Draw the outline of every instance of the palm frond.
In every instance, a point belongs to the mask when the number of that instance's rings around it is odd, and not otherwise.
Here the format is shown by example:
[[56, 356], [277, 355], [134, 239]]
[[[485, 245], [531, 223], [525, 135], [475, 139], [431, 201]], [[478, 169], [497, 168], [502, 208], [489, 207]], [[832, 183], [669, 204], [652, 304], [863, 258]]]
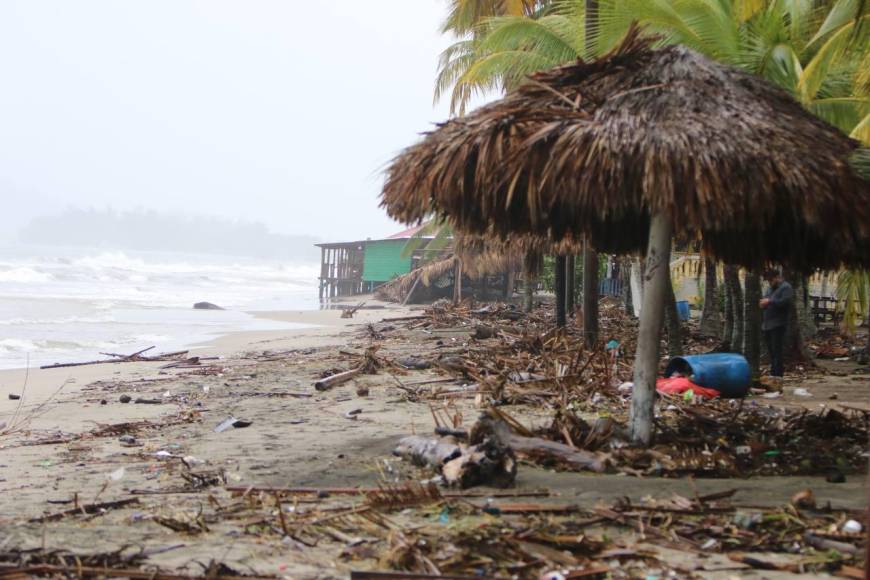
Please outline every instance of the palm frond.
[[844, 270], [838, 275], [837, 286], [837, 295], [839, 306], [843, 314], [843, 328], [850, 333], [854, 335], [858, 322], [868, 312], [868, 297], [870, 297], [870, 270]]
[[798, 83], [798, 94], [804, 103], [809, 103], [814, 99], [829, 72], [846, 53], [850, 44], [851, 36], [855, 23], [850, 22], [837, 30], [822, 46], [809, 62], [805, 65], [803, 73]]
[[858, 19], [862, 17], [862, 8], [865, 4], [865, 0], [838, 0], [833, 4], [824, 21], [814, 36], [810, 39], [809, 44], [812, 45], [819, 42], [834, 31], [840, 31], [851, 22], [854, 24]]

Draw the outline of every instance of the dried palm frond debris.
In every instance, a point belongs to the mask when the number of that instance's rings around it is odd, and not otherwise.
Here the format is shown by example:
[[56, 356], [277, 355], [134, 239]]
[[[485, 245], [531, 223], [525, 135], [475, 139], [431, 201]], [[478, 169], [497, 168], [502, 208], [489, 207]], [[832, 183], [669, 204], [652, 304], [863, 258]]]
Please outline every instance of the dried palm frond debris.
[[[600, 471], [606, 469], [638, 475], [722, 477], [742, 477], [756, 475], [824, 475], [839, 481], [850, 472], [860, 473], [868, 463], [864, 453], [870, 432], [865, 415], [857, 411], [827, 409], [809, 410], [759, 404], [757, 400], [703, 402], [661, 395], [657, 408], [657, 437], [651, 449], [627, 447], [623, 426], [627, 418], [627, 393], [620, 392], [620, 383], [631, 378], [630, 364], [636, 338], [636, 324], [614, 300], [603, 300], [601, 310], [602, 336], [619, 346], [610, 350], [585, 350], [581, 334], [573, 329], [554, 331], [550, 309], [525, 314], [506, 304], [491, 304], [480, 307], [435, 303], [419, 316], [392, 323], [439, 337], [454, 329], [464, 330], [464, 337], [453, 343], [457, 347], [414, 356], [431, 359], [437, 372], [453, 377], [461, 386], [426, 380], [413, 389], [416, 398], [478, 397], [480, 402], [499, 410], [499, 418], [510, 424], [512, 449], [522, 459], [560, 469]], [[523, 404], [552, 412], [550, 425], [531, 431], [510, 418], [504, 404]], [[455, 440], [458, 425], [436, 425], [440, 440], [424, 437], [434, 449], [442, 445], [462, 446]], [[423, 461], [442, 473], [443, 462]], [[709, 348], [706, 341], [688, 347]], [[409, 380], [401, 384], [407, 390], [415, 383]]]

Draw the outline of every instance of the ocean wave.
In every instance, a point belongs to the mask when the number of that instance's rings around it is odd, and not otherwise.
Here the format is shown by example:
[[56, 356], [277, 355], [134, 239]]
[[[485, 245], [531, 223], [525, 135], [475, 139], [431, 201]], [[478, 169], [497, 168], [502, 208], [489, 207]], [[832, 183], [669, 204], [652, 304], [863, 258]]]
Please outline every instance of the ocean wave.
[[53, 279], [51, 274], [39, 271], [29, 267], [21, 266], [4, 269], [0, 269], [0, 282], [31, 283], [47, 282]]
[[101, 324], [114, 322], [111, 317], [87, 317], [69, 316], [71, 317], [53, 318], [47, 318], [43, 319], [35, 318], [31, 319], [25, 318], [18, 318], [0, 319], [0, 326], [46, 325], [84, 324]]

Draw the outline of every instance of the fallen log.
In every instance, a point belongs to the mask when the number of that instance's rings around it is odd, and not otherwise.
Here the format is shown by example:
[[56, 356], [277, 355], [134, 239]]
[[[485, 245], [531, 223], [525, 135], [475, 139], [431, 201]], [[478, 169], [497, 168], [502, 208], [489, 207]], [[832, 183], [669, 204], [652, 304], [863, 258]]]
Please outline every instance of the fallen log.
[[564, 444], [536, 437], [527, 437], [511, 434], [508, 440], [511, 448], [519, 455], [539, 460], [552, 460], [560, 464], [575, 470], [587, 470], [600, 473], [605, 471], [606, 465], [601, 455], [592, 452], [576, 449]]
[[432, 467], [439, 470], [448, 462], [461, 456], [463, 452], [458, 445], [439, 439], [416, 436], [408, 436], [400, 440], [392, 454], [408, 460], [414, 464], [423, 467]]
[[364, 368], [360, 367], [332, 375], [315, 382], [314, 386], [317, 391], [324, 391], [330, 389], [345, 382], [362, 373], [363, 369]]
[[516, 455], [509, 444], [510, 428], [507, 423], [489, 413], [483, 413], [469, 431], [469, 440], [471, 446], [463, 449], [463, 455], [445, 464], [442, 471], [446, 484], [464, 489], [479, 485], [503, 488], [512, 486], [516, 480], [517, 466]]

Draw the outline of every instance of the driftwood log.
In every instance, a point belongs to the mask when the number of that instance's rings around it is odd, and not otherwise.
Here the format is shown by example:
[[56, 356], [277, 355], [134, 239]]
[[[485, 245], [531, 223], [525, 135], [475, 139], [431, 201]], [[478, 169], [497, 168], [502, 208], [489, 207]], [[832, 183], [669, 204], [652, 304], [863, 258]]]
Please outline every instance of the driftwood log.
[[393, 454], [422, 467], [430, 467], [440, 470], [444, 464], [461, 456], [463, 452], [459, 445], [451, 442], [447, 439], [440, 439], [417, 436], [408, 436], [400, 440]]
[[363, 368], [362, 366], [357, 368], [335, 374], [317, 381], [314, 385], [316, 390], [321, 391], [325, 391], [345, 382], [362, 373]]
[[536, 437], [527, 437], [511, 434], [509, 440], [510, 446], [518, 455], [539, 460], [550, 460], [574, 470], [587, 470], [599, 473], [605, 471], [606, 466], [601, 456], [593, 452], [577, 449], [562, 443]]

